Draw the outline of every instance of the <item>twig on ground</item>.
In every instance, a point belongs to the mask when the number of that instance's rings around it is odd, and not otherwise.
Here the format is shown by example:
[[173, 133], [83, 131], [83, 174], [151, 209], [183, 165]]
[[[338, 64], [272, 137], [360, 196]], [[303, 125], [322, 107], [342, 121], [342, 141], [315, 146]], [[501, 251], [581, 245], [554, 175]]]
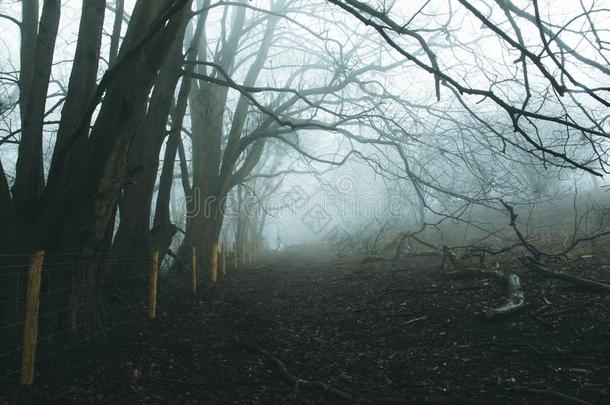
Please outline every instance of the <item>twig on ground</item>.
[[343, 390], [338, 389], [320, 381], [310, 380], [306, 380], [291, 374], [283, 362], [271, 353], [248, 343], [237, 340], [236, 345], [246, 350], [257, 354], [265, 358], [268, 364], [272, 367], [274, 371], [278, 372], [283, 381], [292, 388], [292, 394], [296, 399], [307, 402], [300, 397], [301, 388], [305, 389], [320, 390], [354, 404], [398, 405], [421, 404], [425, 405], [430, 404], [458, 405], [465, 404], [472, 404], [472, 401], [455, 399], [430, 399], [426, 398], [420, 399], [411, 399], [385, 398], [381, 397], [373, 399], [363, 398]]

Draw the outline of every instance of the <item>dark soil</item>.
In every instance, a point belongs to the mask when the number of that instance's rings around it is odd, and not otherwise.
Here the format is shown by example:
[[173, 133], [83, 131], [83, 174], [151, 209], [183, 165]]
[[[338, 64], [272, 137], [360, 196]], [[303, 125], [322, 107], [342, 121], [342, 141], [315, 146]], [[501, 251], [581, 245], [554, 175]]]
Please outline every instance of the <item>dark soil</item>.
[[[503, 320], [487, 321], [482, 312], [502, 304], [503, 286], [489, 278], [446, 280], [438, 272], [439, 260], [428, 257], [409, 261], [359, 264], [346, 258], [327, 259], [291, 252], [259, 262], [252, 268], [228, 274], [215, 286], [204, 286], [195, 298], [188, 295], [160, 300], [158, 320], [137, 322], [112, 331], [107, 338], [79, 346], [40, 366], [35, 385], [15, 390], [16, 383], [0, 385], [0, 403], [25, 403], [260, 404], [303, 403], [325, 404], [372, 403], [468, 403], [501, 404], [610, 403], [610, 295], [581, 291], [561, 281], [546, 279], [524, 270], [518, 262], [500, 263], [502, 269], [512, 268], [521, 276], [528, 304], [526, 311]], [[574, 262], [549, 264], [548, 268], [610, 283], [610, 260], [578, 257]], [[294, 385], [295, 377], [302, 380], [297, 390]]]

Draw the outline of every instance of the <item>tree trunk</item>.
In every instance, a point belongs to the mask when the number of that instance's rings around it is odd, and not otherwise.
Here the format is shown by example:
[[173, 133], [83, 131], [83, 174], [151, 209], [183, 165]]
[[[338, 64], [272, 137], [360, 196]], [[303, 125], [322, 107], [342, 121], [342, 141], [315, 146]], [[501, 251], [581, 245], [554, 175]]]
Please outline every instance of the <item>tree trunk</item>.
[[19, 100], [21, 119], [24, 119], [29, 91], [32, 78], [33, 69], [35, 62], [35, 54], [38, 31], [39, 0], [30, 0], [28, 1], [22, 1], [22, 19], [20, 28], [21, 36], [20, 59], [20, 68], [19, 85], [20, 95]]
[[15, 215], [15, 208], [12, 200], [8, 182], [2, 165], [0, 161], [0, 223], [4, 229], [10, 229], [14, 230], [14, 235], [7, 232], [0, 232], [0, 246], [4, 247], [2, 250], [9, 252], [16, 252], [20, 251], [19, 242], [22, 239], [20, 235], [22, 231], [19, 226], [18, 222]]
[[[83, 0], [78, 40], [65, 103], [63, 107], [54, 150], [54, 156], [50, 170], [46, 193], [51, 194], [65, 186], [75, 171], [86, 147], [87, 138], [85, 134], [74, 135], [74, 132], [78, 129], [86, 109], [96, 89], [97, 75], [105, 10], [105, 0]], [[55, 156], [59, 150], [65, 146], [72, 136], [77, 136], [77, 139], [71, 147], [70, 151], [60, 160]], [[87, 132], [90, 123], [86, 122], [82, 130]]]
[[[168, 249], [171, 242], [171, 238], [175, 232], [176, 228], [171, 222], [170, 213], [170, 207], [171, 193], [174, 176], [174, 168], [177, 151], [181, 145], [181, 136], [182, 128], [188, 102], [188, 97], [191, 90], [192, 80], [184, 75], [180, 88], [175, 108], [172, 117], [172, 125], [166, 146], [163, 164], [159, 182], [159, 189], [155, 209], [155, 214], [152, 232], [159, 245], [164, 245], [159, 248], [163, 253]], [[195, 32], [191, 39], [187, 60], [194, 61], [197, 56], [197, 48], [193, 46], [201, 41], [203, 35], [206, 13], [199, 18]], [[188, 185], [188, 174], [185, 167], [181, 164], [181, 168], [185, 197], [190, 194], [190, 188]], [[192, 70], [192, 64], [186, 68]]]
[[36, 215], [38, 199], [44, 189], [44, 180], [42, 154], [42, 134], [46, 100], [55, 44], [60, 17], [60, 0], [45, 0], [41, 17], [38, 36], [35, 49], [35, 56], [31, 80], [27, 93], [22, 123], [22, 134], [18, 152], [15, 180], [12, 191], [16, 210], [19, 218], [24, 225], [29, 225], [33, 223]]
[[[174, 92], [178, 81], [182, 62], [182, 42], [186, 23], [182, 24], [171, 51], [159, 74], [144, 121], [138, 128], [134, 139], [131, 145], [128, 160], [128, 169], [130, 173], [135, 173], [124, 190], [120, 203], [120, 223], [117, 232], [113, 249], [117, 253], [123, 253], [149, 251], [153, 246], [150, 231], [151, 205], [158, 168], [160, 150], [166, 134], [166, 128], [167, 118], [172, 105]], [[156, 245], [155, 250], [161, 248]]]
[[[61, 205], [55, 208], [60, 211], [70, 210], [70, 215], [49, 209], [49, 222], [54, 218], [62, 218], [62, 221], [54, 221], [57, 228], [55, 239], [59, 241], [58, 250], [73, 249], [78, 246], [85, 246], [93, 251], [98, 250], [103, 244], [107, 228], [113, 220], [112, 215], [119, 198], [121, 190], [128, 182], [127, 160], [128, 150], [145, 110], [145, 103], [158, 70], [175, 39], [179, 30], [188, 14], [190, 1], [179, 12], [172, 17], [168, 23], [142, 50], [139, 55], [131, 58], [123, 64], [120, 72], [110, 83], [88, 143], [78, 175], [60, 201]], [[120, 54], [123, 55], [137, 43], [153, 22], [166, 10], [170, 2], [161, 0], [149, 1], [140, 0], [137, 4], [127, 31]]]
[[[193, 129], [193, 188], [199, 192], [200, 209], [187, 220], [187, 236], [184, 241], [192, 246], [197, 246], [204, 255], [204, 262], [209, 263], [211, 245], [218, 240], [224, 217], [225, 199], [232, 187], [239, 183], [254, 167], [260, 159], [264, 145], [264, 141], [254, 146], [241, 169], [234, 173], [235, 167], [242, 152], [241, 141], [250, 103], [243, 95], [239, 98], [231, 123], [223, 153], [224, 118], [228, 87], [208, 83], [202, 85], [197, 93], [191, 96], [191, 105]], [[233, 18], [232, 29], [222, 51], [217, 58], [217, 63], [227, 72], [233, 71], [240, 40], [243, 34], [245, 18], [245, 10], [238, 7]], [[244, 86], [251, 86], [255, 84], [266, 59], [271, 45], [278, 18], [273, 16], [268, 21], [264, 37], [254, 62], [249, 68], [244, 81]], [[220, 72], [216, 71], [215, 76], [222, 79]], [[181, 250], [190, 247], [185, 245]]]
[[108, 62], [109, 66], [112, 66], [117, 58], [120, 40], [121, 34], [122, 22], [124, 15], [124, 0], [116, 0], [115, 15], [113, 25], [113, 29], [111, 37], [109, 56]]

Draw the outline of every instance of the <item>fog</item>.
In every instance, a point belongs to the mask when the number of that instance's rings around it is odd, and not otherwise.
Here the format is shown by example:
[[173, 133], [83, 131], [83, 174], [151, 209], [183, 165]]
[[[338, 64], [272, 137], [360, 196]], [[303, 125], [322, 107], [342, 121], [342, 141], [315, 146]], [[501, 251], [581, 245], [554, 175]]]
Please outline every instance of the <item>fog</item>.
[[[260, 324], [280, 319], [278, 336], [339, 347], [344, 326], [368, 325], [346, 341], [354, 351], [334, 374], [370, 355], [362, 369], [371, 370], [373, 358], [384, 358], [376, 385], [400, 391], [402, 400], [418, 396], [446, 399], [452, 384], [423, 377], [385, 374], [395, 354], [355, 349], [371, 336], [391, 346], [397, 329], [427, 321], [418, 335], [427, 354], [485, 345], [500, 334], [507, 347], [516, 344], [502, 327], [481, 327], [478, 320], [518, 319], [506, 328], [532, 329], [543, 324], [535, 350], [541, 357], [551, 349], [537, 345], [547, 339], [562, 345], [567, 332], [543, 314], [572, 314], [570, 307], [547, 311], [557, 300], [584, 309], [583, 301], [571, 301], [546, 279], [560, 280], [586, 290], [608, 292], [607, 238], [610, 233], [609, 172], [610, 10], [603, 0], [0, 0], [0, 278], [1, 345], [14, 345], [0, 371], [7, 372], [20, 360], [21, 384], [32, 385], [38, 341], [45, 356], [101, 334], [121, 320], [135, 328], [131, 318], [110, 315], [121, 309], [134, 316], [145, 301], [149, 322], [157, 318], [157, 281], [160, 293], [189, 304], [224, 314], [216, 318], [185, 319], [175, 300], [159, 313], [185, 323], [168, 329], [210, 333], [206, 323], [231, 318], [225, 333], [239, 333], [250, 314]], [[319, 381], [358, 385], [326, 375], [315, 380], [310, 368], [293, 375], [288, 369], [308, 361], [280, 358], [257, 346], [255, 330], [237, 345], [261, 356], [292, 386], [291, 400], [304, 403], [335, 403], [301, 391], [317, 391], [349, 403], [376, 403], [383, 395], [359, 395], [352, 388], [336, 389]], [[533, 381], [520, 367], [502, 375], [496, 368], [497, 388], [472, 388], [469, 382], [456, 382], [451, 399], [461, 398], [470, 386], [482, 404], [501, 398], [524, 404], [523, 392], [563, 399], [561, 379], [518, 391], [515, 378]], [[607, 316], [608, 297], [586, 298], [595, 314], [579, 331], [597, 328]], [[593, 369], [607, 367], [592, 361], [574, 365], [592, 388], [601, 386]], [[429, 336], [445, 336], [444, 316], [456, 332], [450, 347], [432, 347]], [[409, 305], [416, 309], [405, 324], [391, 324], [384, 316]], [[197, 400], [219, 403], [255, 402], [249, 394], [232, 400], [205, 391]], [[135, 385], [147, 366], [130, 363], [129, 378]], [[424, 375], [447, 365], [448, 359], [430, 369], [433, 360], [423, 357]], [[511, 383], [520, 394], [485, 394]], [[470, 345], [464, 327], [482, 334], [481, 342]], [[391, 301], [405, 292], [423, 297], [420, 301]], [[481, 308], [474, 309], [461, 291], [473, 291]], [[483, 370], [502, 355], [495, 353], [477, 363]], [[130, 394], [108, 402], [147, 402]], [[608, 392], [582, 394], [596, 404]], [[502, 305], [494, 305], [488, 286], [502, 297]], [[263, 388], [260, 403], [276, 403]], [[402, 378], [418, 382], [407, 393]], [[331, 327], [315, 329], [328, 317]], [[317, 315], [309, 320], [306, 302]], [[438, 301], [424, 298], [442, 292]], [[533, 373], [548, 374], [542, 365]]]

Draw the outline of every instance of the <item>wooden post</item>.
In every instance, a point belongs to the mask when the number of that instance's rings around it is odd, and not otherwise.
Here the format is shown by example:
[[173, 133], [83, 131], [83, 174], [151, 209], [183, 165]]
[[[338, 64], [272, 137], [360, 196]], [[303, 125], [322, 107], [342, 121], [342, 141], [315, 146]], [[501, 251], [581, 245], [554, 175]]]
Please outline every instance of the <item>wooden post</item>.
[[151, 256], [151, 265], [150, 288], [149, 319], [156, 319], [157, 295], [157, 285], [159, 262], [159, 251], [154, 251]]
[[191, 260], [192, 270], [192, 288], [193, 294], [196, 294], [197, 286], [197, 264], [196, 247], [192, 247], [192, 256]]
[[226, 275], [226, 244], [223, 240], [223, 242], [221, 246], [221, 268], [223, 276], [225, 273]]
[[247, 264], [247, 245], [248, 244], [244, 243], [240, 246], [240, 253], [239, 257], [240, 261], [240, 265], [245, 269]]
[[218, 250], [217, 241], [212, 242], [212, 243], [210, 255], [210, 270], [211, 280], [213, 283], [217, 282], [218, 270], [217, 256]]
[[235, 240], [233, 243], [233, 271], [236, 271], [238, 267], [237, 248]]
[[31, 256], [29, 269], [26, 302], [26, 314], [23, 339], [24, 345], [21, 360], [20, 381], [22, 385], [29, 385], [33, 383], [35, 370], [35, 361], [37, 345], [39, 307], [40, 297], [41, 273], [44, 256], [44, 251], [38, 251]]

